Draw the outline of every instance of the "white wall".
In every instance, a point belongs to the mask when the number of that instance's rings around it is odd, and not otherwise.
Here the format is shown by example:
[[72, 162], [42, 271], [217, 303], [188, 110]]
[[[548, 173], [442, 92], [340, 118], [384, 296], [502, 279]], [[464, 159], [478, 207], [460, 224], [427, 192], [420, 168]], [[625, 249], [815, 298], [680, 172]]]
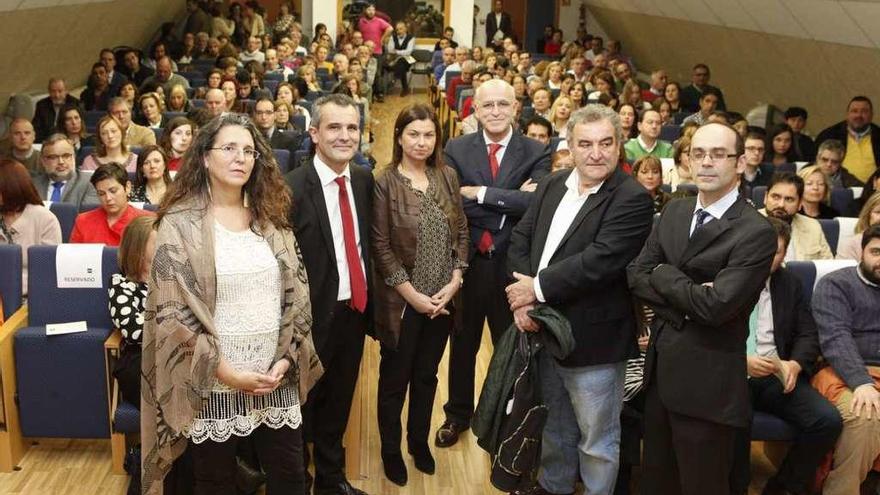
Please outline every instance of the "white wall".
[[455, 38], [458, 43], [464, 46], [471, 47], [473, 36], [473, 23], [474, 17], [473, 12], [474, 0], [445, 0], [450, 2], [450, 19], [447, 20], [448, 25], [452, 26], [455, 31]]
[[[563, 30], [564, 36], [566, 40], [572, 39], [576, 36], [578, 27], [580, 22], [580, 5], [584, 1], [572, 0], [568, 6], [561, 5], [561, 0], [556, 0], [559, 4], [559, 18], [558, 27]], [[588, 8], [586, 25], [588, 33], [601, 36], [607, 43], [608, 37], [606, 32], [598, 22], [590, 13]]]

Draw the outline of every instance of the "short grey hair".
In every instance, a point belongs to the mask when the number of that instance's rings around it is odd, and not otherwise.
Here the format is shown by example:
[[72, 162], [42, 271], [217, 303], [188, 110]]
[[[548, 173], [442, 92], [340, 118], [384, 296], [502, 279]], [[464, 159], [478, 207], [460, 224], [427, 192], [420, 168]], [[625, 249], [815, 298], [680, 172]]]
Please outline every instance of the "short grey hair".
[[572, 114], [567, 123], [566, 128], [568, 139], [572, 139], [575, 126], [582, 124], [597, 122], [606, 120], [613, 126], [616, 142], [621, 143], [623, 139], [623, 132], [619, 114], [609, 107], [598, 104], [588, 104]]
[[54, 145], [59, 142], [64, 141], [73, 148], [74, 146], [73, 142], [64, 134], [60, 133], [54, 133], [49, 136], [43, 140], [42, 145], [40, 152], [41, 157], [46, 154], [48, 147]]
[[360, 109], [358, 105], [350, 96], [339, 93], [332, 93], [316, 100], [313, 106], [312, 116], [309, 127], [312, 128], [319, 129], [323, 114], [323, 107], [328, 104], [332, 104], [339, 107], [353, 107], [358, 113], [360, 116]]

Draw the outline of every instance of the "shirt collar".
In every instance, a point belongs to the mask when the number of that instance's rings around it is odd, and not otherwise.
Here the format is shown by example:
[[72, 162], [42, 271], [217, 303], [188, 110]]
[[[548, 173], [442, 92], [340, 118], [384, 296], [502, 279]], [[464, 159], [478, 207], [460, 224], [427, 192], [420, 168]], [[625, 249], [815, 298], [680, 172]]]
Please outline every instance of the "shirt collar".
[[848, 129], [849, 134], [857, 140], [859, 140], [870, 134], [871, 130], [871, 126], [869, 124], [865, 130], [859, 133], [856, 132], [852, 129], [847, 126], [847, 131]]
[[583, 197], [591, 195], [597, 192], [601, 188], [604, 183], [604, 180], [595, 186], [588, 188], [582, 195], [579, 188], [580, 182], [580, 178], [577, 169], [573, 169], [566, 180], [565, 183], [566, 188], [573, 192], [579, 197]]
[[856, 269], [857, 273], [860, 280], [867, 285], [874, 288], [880, 288], [880, 285], [877, 284], [872, 282], [865, 277], [862, 271], [861, 264], [856, 267]]
[[320, 159], [317, 153], [314, 156], [314, 163], [317, 174], [318, 174], [320, 182], [323, 188], [335, 181], [337, 177], [343, 176], [350, 180], [351, 176], [350, 169], [350, 165], [347, 165], [341, 174], [338, 174]]
[[637, 140], [639, 144], [646, 152], [651, 153], [657, 145], [659, 139], [654, 141], [654, 145], [649, 148], [643, 140], [641, 136], [641, 134], [637, 135]]
[[702, 207], [699, 196], [697, 196], [694, 212], [703, 209], [709, 213], [715, 220], [722, 218], [728, 209], [735, 203], [739, 196], [739, 192], [738, 188], [734, 188], [720, 199], [707, 207]]
[[[513, 133], [513, 129], [511, 125], [508, 131], [504, 138], [497, 142], [502, 148], [507, 148], [512, 138]], [[487, 147], [490, 143], [494, 143], [488, 136], [485, 130], [483, 130], [483, 135], [484, 141]]]

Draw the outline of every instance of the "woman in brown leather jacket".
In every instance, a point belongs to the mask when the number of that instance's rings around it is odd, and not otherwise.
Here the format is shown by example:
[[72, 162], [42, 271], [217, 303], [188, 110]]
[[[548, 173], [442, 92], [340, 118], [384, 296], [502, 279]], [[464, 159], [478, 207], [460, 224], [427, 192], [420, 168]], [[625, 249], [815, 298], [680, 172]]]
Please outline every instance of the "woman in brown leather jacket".
[[395, 123], [392, 164], [376, 179], [374, 191], [374, 217], [372, 229], [372, 243], [378, 276], [375, 277], [376, 327], [381, 346], [381, 358], [378, 388], [378, 419], [385, 475], [388, 479], [401, 486], [406, 485], [407, 473], [401, 454], [401, 413], [408, 386], [410, 390], [407, 435], [408, 450], [420, 471], [430, 474], [435, 472], [435, 464], [427, 443], [432, 408], [437, 382], [437, 371], [453, 322], [460, 312], [455, 297], [461, 285], [462, 275], [467, 266], [469, 236], [456, 172], [442, 163], [439, 145], [440, 127], [432, 108], [424, 104], [414, 104], [402, 110]]

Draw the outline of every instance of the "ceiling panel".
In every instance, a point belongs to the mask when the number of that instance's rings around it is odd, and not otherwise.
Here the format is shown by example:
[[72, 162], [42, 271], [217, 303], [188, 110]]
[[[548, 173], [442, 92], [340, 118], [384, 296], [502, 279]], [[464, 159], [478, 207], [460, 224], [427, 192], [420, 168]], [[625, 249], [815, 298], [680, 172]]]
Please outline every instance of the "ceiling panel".
[[719, 20], [711, 9], [707, 5], [707, 0], [675, 0], [686, 13], [688, 19], [694, 22], [699, 22], [709, 24], [720, 24]]
[[839, 2], [826, 0], [782, 0], [797, 22], [809, 33], [811, 38], [818, 40], [857, 46], [872, 47], [875, 46], [858, 25], [854, 25], [853, 21], [843, 9]]
[[745, 9], [735, 0], [729, 0], [718, 2], [706, 1], [709, 7], [724, 26], [733, 28], [757, 31], [761, 30], [755, 19], [749, 11]]
[[880, 26], [880, 0], [875, 0], [872, 3], [851, 1], [840, 2], [842, 9], [846, 12], [850, 19], [858, 25], [863, 33], [872, 41], [874, 47], [880, 48], [880, 29], [877, 28]]

